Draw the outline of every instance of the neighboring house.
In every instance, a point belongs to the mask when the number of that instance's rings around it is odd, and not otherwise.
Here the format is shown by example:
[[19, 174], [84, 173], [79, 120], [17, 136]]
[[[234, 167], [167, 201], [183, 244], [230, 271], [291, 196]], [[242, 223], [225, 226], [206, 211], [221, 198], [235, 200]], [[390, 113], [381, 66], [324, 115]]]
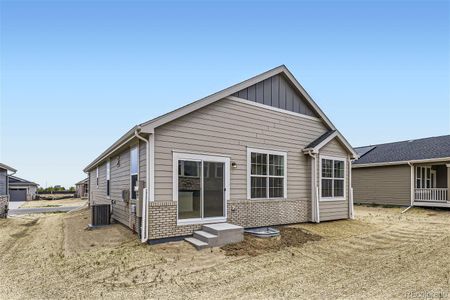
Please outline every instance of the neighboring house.
[[88, 184], [89, 178], [86, 178], [75, 184], [76, 190], [76, 192], [75, 197], [80, 198], [88, 198]]
[[38, 184], [15, 176], [9, 176], [9, 187], [10, 201], [27, 201], [34, 200], [37, 192]]
[[[8, 180], [11, 175], [17, 172], [18, 171], [4, 164], [0, 163], [0, 217], [6, 217], [7, 215], [9, 200], [9, 195]], [[8, 171], [13, 173], [8, 175]]]
[[354, 203], [395, 205], [404, 206], [427, 206], [450, 207], [449, 194], [448, 189], [450, 185], [450, 135], [442, 136], [360, 147], [355, 149], [361, 157], [353, 163]]
[[255, 227], [306, 222], [315, 222], [351, 218], [353, 213], [351, 185], [351, 160], [358, 155], [285, 66], [280, 66], [176, 110], [134, 127], [107, 149], [83, 170], [89, 174], [90, 205], [110, 204], [113, 219], [137, 231], [143, 241], [189, 235], [206, 223], [227, 222], [245, 227]]

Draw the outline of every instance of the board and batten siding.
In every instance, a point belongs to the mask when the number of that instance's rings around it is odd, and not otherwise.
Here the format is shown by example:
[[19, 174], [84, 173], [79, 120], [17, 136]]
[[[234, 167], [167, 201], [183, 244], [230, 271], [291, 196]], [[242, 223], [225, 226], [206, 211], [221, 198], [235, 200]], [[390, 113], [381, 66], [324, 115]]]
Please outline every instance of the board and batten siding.
[[[311, 180], [310, 159], [302, 153], [302, 149], [329, 129], [318, 119], [306, 118], [266, 109], [252, 105], [227, 99], [223, 99], [215, 103], [200, 109], [155, 129], [155, 201], [154, 206], [159, 202], [173, 202], [173, 151], [201, 153], [212, 155], [216, 154], [230, 157], [231, 162], [236, 163], [237, 167], [230, 170], [230, 200], [228, 204], [228, 220], [246, 227], [304, 222], [310, 220]], [[287, 199], [247, 200], [247, 147], [268, 150], [275, 150], [287, 152]]]
[[396, 166], [387, 166], [360, 168], [353, 168], [352, 176], [354, 195], [354, 203], [369, 204], [394, 205], [405, 206], [410, 205], [411, 193], [411, 169], [409, 165], [400, 165]]
[[[345, 200], [333, 200], [331, 201], [319, 200], [320, 221], [326, 221], [342, 219], [347, 219], [349, 216], [349, 201], [348, 203], [349, 195], [349, 175], [351, 171], [351, 165], [348, 158], [348, 154], [344, 147], [335, 139], [333, 139], [319, 150], [319, 158], [321, 155], [334, 157], [341, 158], [345, 160], [345, 183], [344, 190]], [[318, 183], [320, 183], [321, 177], [320, 160], [317, 160], [318, 168], [317, 177]], [[319, 188], [319, 195], [321, 192]]]
[[3, 169], [0, 169], [0, 195], [6, 195], [8, 194], [7, 187], [7, 170]]
[[[127, 203], [122, 199], [122, 191], [127, 190], [131, 191], [130, 168], [130, 151], [131, 147], [137, 145], [138, 142], [134, 140], [131, 144], [125, 145], [118, 154], [112, 155], [110, 158], [110, 165], [111, 169], [110, 176], [110, 197], [108, 198], [106, 194], [106, 162], [101, 164], [99, 168], [99, 187], [96, 186], [96, 170], [95, 168], [90, 171], [90, 182], [91, 204], [111, 204], [112, 208], [112, 218], [117, 221], [131, 228], [136, 224], [136, 217], [131, 212], [131, 204], [135, 204], [134, 200]], [[139, 142], [139, 174], [138, 179], [145, 182], [146, 178], [145, 174], [146, 170], [146, 144]]]
[[317, 117], [317, 115], [307, 102], [303, 95], [299, 94], [284, 77], [283, 75], [276, 75], [242, 90], [232, 95], [234, 96], [254, 102], [271, 106], [278, 108], [311, 116]]

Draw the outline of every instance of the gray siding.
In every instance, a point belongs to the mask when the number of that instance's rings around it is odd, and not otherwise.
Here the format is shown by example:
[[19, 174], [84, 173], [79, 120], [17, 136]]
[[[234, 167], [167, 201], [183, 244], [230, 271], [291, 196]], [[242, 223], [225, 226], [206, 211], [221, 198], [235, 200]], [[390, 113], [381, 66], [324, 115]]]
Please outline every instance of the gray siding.
[[285, 78], [283, 75], [276, 75], [265, 80], [240, 91], [232, 95], [234, 96], [258, 103], [272, 106], [278, 108], [311, 116], [317, 117], [317, 115], [311, 108], [304, 97], [295, 90]]
[[4, 195], [8, 194], [7, 191], [7, 170], [1, 169], [0, 170], [0, 195]]
[[[173, 162], [172, 151], [199, 152], [229, 156], [232, 162], [237, 163], [237, 168], [231, 169], [230, 188], [230, 204], [247, 201], [247, 147], [266, 149], [273, 149], [287, 152], [287, 199], [282, 201], [288, 204], [304, 201], [305, 207], [309, 205], [311, 196], [310, 165], [310, 159], [302, 153], [302, 149], [312, 141], [328, 130], [321, 121], [281, 113], [230, 100], [222, 100], [155, 129], [155, 202], [172, 201], [172, 167]], [[300, 216], [284, 221], [292, 223], [308, 221], [310, 212], [297, 212], [306, 215], [306, 219]], [[277, 204], [282, 211], [283, 207], [278, 201], [270, 200], [265, 200], [259, 203], [251, 200], [253, 207], [264, 206], [264, 202]], [[241, 218], [240, 223], [252, 226]]]
[[95, 167], [90, 173], [91, 177], [91, 196], [92, 194], [91, 200], [91, 204], [95, 205], [104, 204], [110, 204], [110, 200], [108, 198], [107, 200], [106, 191], [106, 163], [102, 163], [104, 164], [99, 165], [99, 178], [98, 185], [97, 187], [96, 180], [96, 171]]
[[354, 168], [352, 173], [353, 177], [354, 202], [357, 203], [391, 205], [399, 205], [403, 206], [410, 205], [411, 186], [410, 179], [411, 170], [409, 165], [401, 165], [397, 166], [388, 166], [361, 168]]
[[[351, 166], [348, 159], [348, 154], [344, 147], [335, 139], [333, 139], [321, 149], [319, 154], [322, 155], [337, 157], [345, 159], [346, 163], [346, 173], [345, 178], [346, 176], [345, 195], [346, 199], [337, 201], [319, 201], [320, 217], [320, 221], [325, 221], [341, 219], [347, 219], [349, 216], [349, 204], [348, 200], [349, 190], [349, 172], [351, 172]], [[318, 159], [318, 180], [320, 180], [320, 163]]]
[[[136, 220], [135, 216], [131, 212], [131, 206], [134, 202], [133, 200], [128, 203], [122, 200], [122, 190], [130, 190], [130, 145], [125, 145], [118, 154], [115, 154], [110, 157], [111, 168], [110, 179], [110, 197], [108, 200], [106, 193], [106, 163], [103, 163], [99, 168], [99, 187], [96, 186], [96, 172], [95, 168], [90, 171], [90, 184], [91, 204], [112, 204], [112, 218], [117, 221], [131, 228], [135, 225]], [[146, 150], [145, 143], [139, 143], [139, 179], [145, 182], [146, 162]], [[138, 141], [134, 141], [135, 145]]]

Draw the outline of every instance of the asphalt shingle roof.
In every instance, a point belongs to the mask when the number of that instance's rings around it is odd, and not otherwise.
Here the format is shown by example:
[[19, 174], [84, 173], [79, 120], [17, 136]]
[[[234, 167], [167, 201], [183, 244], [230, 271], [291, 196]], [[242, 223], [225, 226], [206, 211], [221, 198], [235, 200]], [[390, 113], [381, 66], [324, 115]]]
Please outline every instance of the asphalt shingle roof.
[[21, 185], [38, 185], [35, 183], [30, 181], [14, 176], [10, 176], [9, 178], [9, 182], [10, 184]]
[[[364, 164], [390, 162], [405, 161], [439, 158], [450, 157], [450, 135], [433, 137], [383, 144], [360, 147], [355, 148], [356, 151], [361, 153], [367, 151], [353, 164]], [[373, 147], [373, 149], [368, 149], [368, 147]]]
[[336, 131], [337, 130], [330, 130], [322, 135], [305, 147], [306, 149], [310, 148], [314, 148]]

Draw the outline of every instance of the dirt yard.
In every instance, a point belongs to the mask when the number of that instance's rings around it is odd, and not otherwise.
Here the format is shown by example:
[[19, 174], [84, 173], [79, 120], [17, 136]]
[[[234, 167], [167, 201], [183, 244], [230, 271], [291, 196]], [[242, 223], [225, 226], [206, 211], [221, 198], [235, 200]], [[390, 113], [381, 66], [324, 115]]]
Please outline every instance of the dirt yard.
[[70, 199], [52, 200], [38, 200], [28, 201], [24, 203], [21, 207], [22, 208], [29, 208], [48, 207], [63, 207], [82, 206], [88, 203], [86, 199], [74, 198], [68, 198]]
[[357, 219], [313, 224], [306, 224], [283, 227], [282, 232], [286, 238], [277, 240], [252, 240], [248, 238], [242, 243], [222, 249], [205, 250], [198, 252], [184, 241], [150, 246], [140, 244], [130, 231], [119, 225], [93, 230], [85, 230], [88, 219], [87, 210], [69, 214], [32, 215], [0, 220], [0, 299], [33, 298], [153, 298], [198, 299], [235, 298], [258, 299], [265, 298], [344, 299], [416, 298], [424, 293], [428, 295], [449, 297], [450, 275], [450, 211], [428, 210], [415, 208], [402, 215], [398, 208], [378, 208], [357, 206], [356, 211]]

